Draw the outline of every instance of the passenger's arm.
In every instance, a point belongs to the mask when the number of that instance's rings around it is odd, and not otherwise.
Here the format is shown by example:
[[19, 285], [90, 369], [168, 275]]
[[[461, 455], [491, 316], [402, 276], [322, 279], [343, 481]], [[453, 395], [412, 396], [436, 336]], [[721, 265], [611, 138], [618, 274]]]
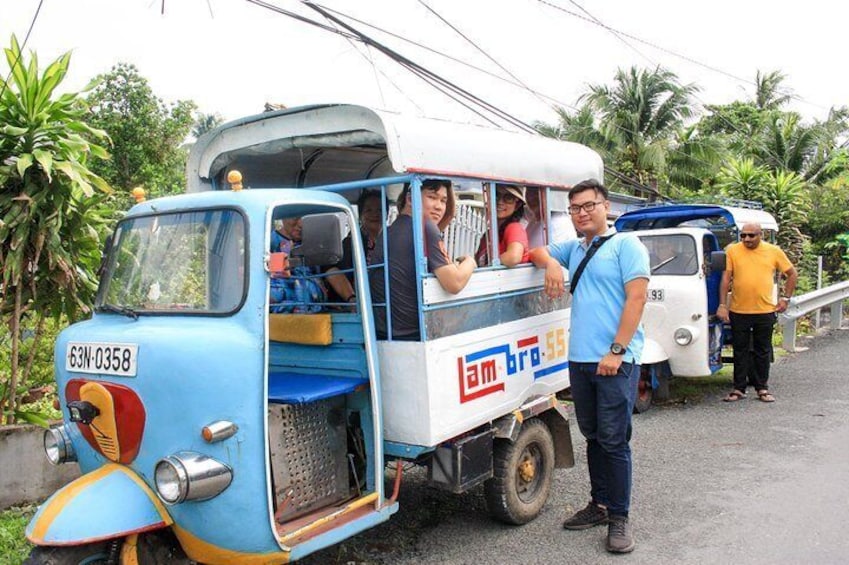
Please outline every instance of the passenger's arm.
[[506, 251], [499, 256], [500, 262], [507, 267], [512, 267], [520, 263], [526, 247], [521, 243], [515, 241], [508, 244]]
[[728, 293], [732, 279], [732, 272], [727, 270], [722, 273], [723, 275], [720, 283], [719, 294], [719, 305], [716, 314], [719, 319], [725, 323], [730, 322], [729, 310], [726, 302], [728, 298]]
[[339, 297], [345, 301], [349, 301], [355, 296], [355, 292], [350, 281], [346, 275], [342, 273], [337, 267], [331, 267], [326, 271], [327, 273], [326, 279], [328, 283]]
[[470, 256], [465, 256], [460, 263], [447, 263], [440, 267], [436, 268], [433, 272], [443, 289], [452, 294], [457, 294], [466, 286], [476, 266], [475, 260]]
[[[617, 332], [614, 338], [614, 342], [627, 346], [632, 340], [641, 319], [646, 301], [648, 279], [640, 277], [625, 283], [625, 301]], [[602, 359], [598, 366], [597, 374], [611, 376], [616, 375], [623, 361], [623, 355], [615, 355], [609, 352]]]
[[544, 290], [547, 296], [553, 299], [558, 298], [564, 294], [565, 290], [563, 271], [560, 263], [555, 259], [550, 256], [546, 247], [538, 247], [530, 250], [530, 258], [533, 264], [539, 268], [545, 269], [545, 281]]

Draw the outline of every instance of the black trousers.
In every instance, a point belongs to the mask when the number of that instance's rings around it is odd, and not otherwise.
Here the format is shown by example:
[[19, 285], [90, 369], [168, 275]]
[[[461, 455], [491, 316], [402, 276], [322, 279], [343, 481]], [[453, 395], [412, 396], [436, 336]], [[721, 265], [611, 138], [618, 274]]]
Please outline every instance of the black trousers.
[[734, 357], [733, 388], [745, 392], [748, 382], [752, 384], [757, 391], [768, 389], [769, 372], [772, 353], [772, 340], [773, 328], [776, 322], [776, 317], [775, 313], [757, 314], [743, 314], [731, 312], [730, 317]]

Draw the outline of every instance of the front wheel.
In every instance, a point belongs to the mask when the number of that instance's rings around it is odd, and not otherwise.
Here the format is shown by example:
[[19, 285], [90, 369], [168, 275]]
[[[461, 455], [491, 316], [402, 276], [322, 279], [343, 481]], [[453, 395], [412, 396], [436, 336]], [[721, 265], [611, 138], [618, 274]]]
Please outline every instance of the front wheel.
[[36, 547], [32, 550], [28, 558], [24, 561], [23, 565], [97, 565], [106, 564], [109, 560], [110, 542], [103, 542], [78, 546], [72, 546], [52, 547], [48, 546]]
[[649, 375], [641, 375], [637, 389], [634, 407], [634, 413], [643, 413], [647, 411], [651, 408], [653, 397], [653, 391], [650, 373]]
[[485, 482], [485, 495], [488, 511], [495, 518], [509, 524], [523, 524], [532, 520], [539, 514], [549, 495], [553, 476], [554, 460], [554, 445], [551, 433], [546, 425], [540, 420], [532, 419], [524, 423], [515, 444], [505, 440], [497, 440], [494, 446], [493, 463], [493, 477]]

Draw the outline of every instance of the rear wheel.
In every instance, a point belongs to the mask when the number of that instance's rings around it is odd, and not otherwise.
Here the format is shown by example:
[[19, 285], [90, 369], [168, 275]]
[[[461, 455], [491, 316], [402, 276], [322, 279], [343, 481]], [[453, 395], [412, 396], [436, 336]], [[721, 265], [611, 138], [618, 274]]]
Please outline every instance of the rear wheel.
[[494, 518], [509, 524], [524, 524], [534, 519], [540, 512], [548, 497], [552, 482], [554, 463], [554, 443], [548, 427], [540, 420], [532, 419], [524, 422], [515, 444], [505, 440], [496, 440], [493, 451], [493, 477], [485, 482], [485, 497], [488, 510]]

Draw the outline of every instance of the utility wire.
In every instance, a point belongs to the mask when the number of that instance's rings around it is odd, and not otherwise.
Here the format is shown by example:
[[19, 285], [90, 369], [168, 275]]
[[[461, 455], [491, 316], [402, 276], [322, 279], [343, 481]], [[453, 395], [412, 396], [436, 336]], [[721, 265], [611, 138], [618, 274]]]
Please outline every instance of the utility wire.
[[368, 22], [359, 19], [349, 14], [344, 13], [326, 6], [321, 6], [327, 11], [343, 17], [349, 20], [368, 27], [389, 36], [445, 58], [459, 64], [475, 70], [490, 77], [514, 86], [525, 89], [531, 94], [537, 97], [547, 100], [546, 105], [549, 106], [553, 104], [563, 106], [568, 106], [568, 104], [529, 87], [523, 83], [511, 80], [441, 51], [432, 48], [403, 36], [397, 34]]
[[[416, 63], [329, 14], [330, 10], [309, 1], [302, 0], [303, 4], [319, 13], [333, 23], [344, 28], [348, 33], [278, 7], [262, 0], [246, 0], [249, 2], [331, 32], [355, 39], [380, 51], [441, 92], [494, 126], [498, 127], [497, 123], [487, 117], [466, 102], [471, 102], [510, 124], [529, 133], [539, 135], [538, 131], [532, 126], [502, 110]], [[605, 165], [606, 171], [627, 185], [644, 192], [660, 196], [656, 190]], [[345, 17], [347, 15], [334, 11]]]
[[[262, 0], [245, 0], [248, 2], [294, 19], [347, 38], [359, 41], [368, 45], [370, 44], [359, 36], [353, 33], [349, 33], [338, 29], [332, 26], [326, 25], [296, 13], [284, 9]], [[434, 85], [430, 79], [413, 69], [408, 67], [399, 61], [395, 61], [397, 62], [418, 76], [427, 83], [480, 117], [492, 125], [497, 126], [498, 124], [485, 116], [464, 102], [458, 99], [452, 94], [446, 92], [444, 87]], [[383, 50], [378, 48], [378, 43], [373, 41], [372, 45], [383, 53]], [[326, 18], [332, 21], [336, 19], [325, 15]]]
[[[631, 34], [618, 30], [592, 18], [574, 12], [547, 0], [536, 0], [540, 3], [579, 19], [583, 20], [608, 30], [619, 37], [625, 37], [643, 44], [655, 49], [706, 69], [733, 79], [736, 81], [757, 87], [757, 83], [751, 80], [743, 78], [708, 64], [704, 63], [686, 55], [681, 54], [664, 47]], [[822, 106], [807, 100], [789, 91], [785, 91], [785, 94], [798, 101], [821, 109], [827, 109]]]
[[[660, 64], [647, 56], [634, 47], [620, 36], [620, 32], [609, 26], [583, 8], [576, 0], [568, 0], [574, 5], [580, 9], [596, 23], [611, 33], [619, 39], [638, 54], [643, 57], [658, 68], [660, 68]], [[741, 135], [747, 135], [748, 132], [741, 131], [737, 126], [721, 113], [715, 113], [719, 118], [729, 126], [729, 128]], [[694, 93], [689, 94], [704, 107], [707, 106], [706, 102]], [[782, 161], [776, 153], [768, 150], [768, 154], [778, 162]], [[693, 160], [709, 166], [711, 165], [702, 160], [689, 155], [688, 157]]]
[[0, 90], [0, 99], [6, 91], [8, 83], [15, 68], [18, 64], [22, 55], [31, 33], [38, 18], [43, 4], [43, 0], [40, 0], [25, 37], [23, 42], [20, 46], [19, 52], [16, 58], [10, 68], [9, 74], [3, 84], [3, 86]]
[[[441, 76], [427, 69], [361, 32], [330, 14], [318, 5], [308, 1], [302, 0], [303, 4], [319, 13], [359, 37], [361, 41], [374, 47], [407, 68], [413, 70], [420, 76], [425, 76], [467, 100], [472, 102], [506, 122], [528, 131], [535, 131], [532, 126], [515, 117], [495, 106], [483, 100]], [[482, 116], [479, 112], [474, 112]]]
[[418, 0], [420, 4], [428, 10], [441, 21], [455, 32], [493, 63], [502, 70], [526, 90], [536, 96], [542, 103], [552, 107], [552, 105], [544, 100], [540, 95], [535, 93], [528, 85], [500, 63], [479, 46], [471, 39], [455, 26], [436, 11], [423, 0]]

